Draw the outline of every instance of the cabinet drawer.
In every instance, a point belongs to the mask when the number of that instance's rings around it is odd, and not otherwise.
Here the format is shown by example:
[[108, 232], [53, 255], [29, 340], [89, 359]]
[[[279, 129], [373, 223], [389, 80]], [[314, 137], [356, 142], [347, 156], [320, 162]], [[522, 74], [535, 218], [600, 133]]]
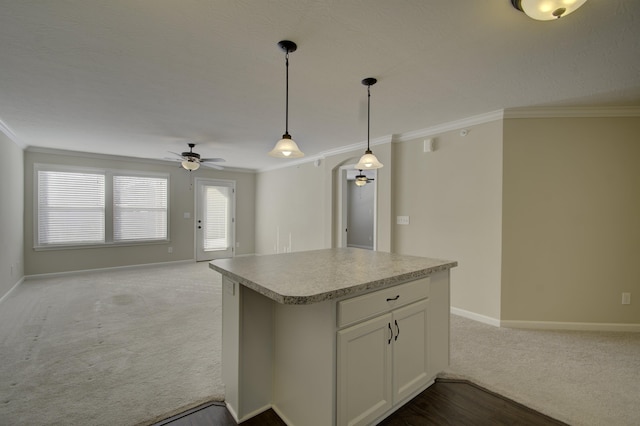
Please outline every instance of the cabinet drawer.
[[387, 288], [360, 296], [338, 302], [338, 327], [343, 327], [357, 322], [389, 311], [398, 307], [403, 306], [421, 299], [427, 298], [429, 294], [429, 277], [396, 286]]

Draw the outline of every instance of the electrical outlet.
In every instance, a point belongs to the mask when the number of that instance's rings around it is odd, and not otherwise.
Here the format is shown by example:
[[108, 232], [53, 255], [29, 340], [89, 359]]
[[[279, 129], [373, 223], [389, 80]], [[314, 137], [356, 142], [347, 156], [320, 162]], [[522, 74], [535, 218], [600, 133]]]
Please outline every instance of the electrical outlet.
[[397, 224], [400, 225], [409, 225], [410, 221], [409, 220], [409, 216], [397, 216]]
[[171, 254], [173, 253], [173, 247], [168, 247], [168, 253]]
[[625, 292], [623, 292], [622, 295], [622, 304], [631, 304], [631, 293]]

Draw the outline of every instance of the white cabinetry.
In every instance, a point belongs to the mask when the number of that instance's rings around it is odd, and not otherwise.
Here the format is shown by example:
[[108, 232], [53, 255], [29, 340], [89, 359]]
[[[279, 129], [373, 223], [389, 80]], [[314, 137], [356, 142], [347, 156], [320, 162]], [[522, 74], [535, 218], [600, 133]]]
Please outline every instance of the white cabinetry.
[[337, 425], [366, 425], [379, 418], [397, 404], [412, 396], [427, 385], [432, 379], [428, 369], [428, 304], [429, 279], [426, 278], [343, 301], [338, 303], [338, 325], [353, 324], [338, 330], [337, 337]]

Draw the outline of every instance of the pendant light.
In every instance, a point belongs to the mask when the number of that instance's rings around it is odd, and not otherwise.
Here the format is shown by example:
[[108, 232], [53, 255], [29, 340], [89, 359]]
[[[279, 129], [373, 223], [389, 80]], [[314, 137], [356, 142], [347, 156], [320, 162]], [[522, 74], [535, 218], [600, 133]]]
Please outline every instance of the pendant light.
[[588, 0], [511, 0], [512, 5], [518, 10], [520, 10], [533, 19], [538, 20], [554, 20], [565, 16], [573, 12], [583, 5]]
[[365, 78], [362, 82], [362, 84], [367, 86], [367, 99], [368, 103], [367, 118], [367, 149], [364, 154], [360, 159], [358, 163], [354, 168], [361, 170], [377, 169], [383, 167], [383, 164], [379, 162], [375, 156], [370, 149], [370, 86], [374, 85], [378, 80], [374, 78]]
[[294, 42], [287, 40], [283, 40], [278, 43], [280, 48], [285, 51], [286, 65], [286, 99], [285, 132], [281, 140], [279, 140], [273, 150], [268, 153], [270, 156], [278, 158], [299, 158], [304, 156], [304, 153], [300, 151], [296, 143], [291, 138], [288, 132], [288, 102], [289, 82], [288, 84], [289, 76], [288, 72], [289, 64], [289, 53], [297, 50], [297, 46]]

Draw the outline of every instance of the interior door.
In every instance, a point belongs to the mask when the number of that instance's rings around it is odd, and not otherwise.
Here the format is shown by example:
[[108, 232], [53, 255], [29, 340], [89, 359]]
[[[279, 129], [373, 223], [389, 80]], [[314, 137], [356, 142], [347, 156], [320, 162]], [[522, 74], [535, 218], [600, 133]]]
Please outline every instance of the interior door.
[[196, 215], [195, 220], [196, 230], [196, 261], [202, 261], [223, 258], [233, 257], [235, 242], [235, 181], [229, 181], [204, 179], [196, 178]]

